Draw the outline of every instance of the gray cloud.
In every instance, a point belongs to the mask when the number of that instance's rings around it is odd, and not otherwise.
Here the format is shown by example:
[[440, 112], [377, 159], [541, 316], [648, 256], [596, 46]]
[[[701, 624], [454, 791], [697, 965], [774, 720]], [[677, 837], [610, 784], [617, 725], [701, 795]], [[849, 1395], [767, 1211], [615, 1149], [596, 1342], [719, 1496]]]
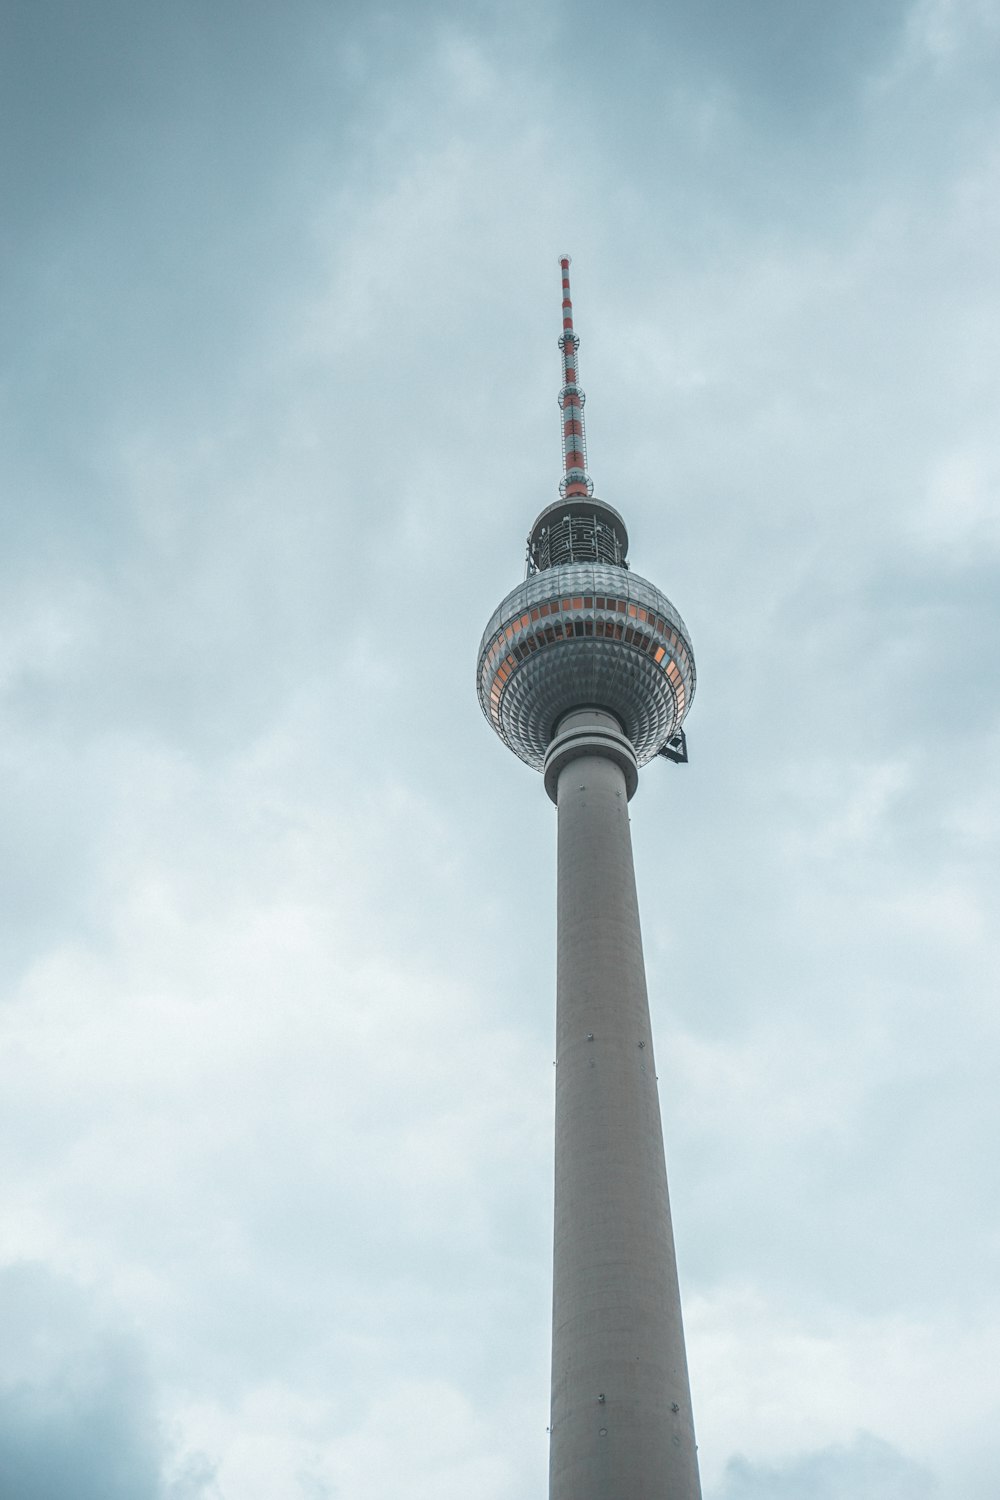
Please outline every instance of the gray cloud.
[[712, 1500], [932, 1500], [940, 1491], [930, 1472], [907, 1459], [887, 1443], [869, 1434], [861, 1434], [850, 1444], [795, 1458], [777, 1466], [753, 1464], [743, 1459], [730, 1460], [722, 1487], [713, 1493]]
[[168, 1455], [146, 1369], [133, 1342], [105, 1322], [94, 1300], [37, 1265], [19, 1264], [0, 1271], [0, 1317], [5, 1333], [5, 1351], [0, 1358], [0, 1492], [20, 1500], [60, 1500], [69, 1494], [82, 1500], [210, 1500], [215, 1493], [212, 1470], [195, 1456], [183, 1462], [176, 1483], [164, 1477]]
[[769, 0], [749, 11], [735, 0], [713, 0], [694, 9], [677, 3], [657, 7], [640, 0], [625, 7], [621, 24], [612, 28], [596, 6], [584, 6], [588, 22], [614, 50], [615, 68], [604, 57], [602, 72], [613, 88], [620, 70], [633, 72], [656, 97], [673, 80], [683, 75], [706, 91], [722, 88], [742, 97], [749, 112], [779, 127], [793, 117], [798, 128], [842, 113], [870, 74], [883, 66], [898, 45], [911, 8], [904, 0], [897, 0], [874, 11], [859, 0], [833, 8], [812, 2], [797, 6], [786, 0]]

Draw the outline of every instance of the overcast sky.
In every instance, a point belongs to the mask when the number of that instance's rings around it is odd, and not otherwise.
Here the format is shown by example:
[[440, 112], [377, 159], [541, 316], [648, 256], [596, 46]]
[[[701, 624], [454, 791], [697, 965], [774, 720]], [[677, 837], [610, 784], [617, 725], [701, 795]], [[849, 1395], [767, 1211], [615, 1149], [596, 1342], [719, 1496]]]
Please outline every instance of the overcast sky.
[[1000, 1013], [996, 1004], [1000, 737], [1000, 10], [994, 0], [680, 0], [387, 3], [6, 0], [0, 42], [0, 570], [0, 1017], [0, 1493], [18, 1500], [536, 1500], [546, 1494], [553, 1092], [555, 820], [540, 781], [492, 736], [474, 699], [475, 650], [491, 609], [522, 575], [524, 535], [559, 481], [559, 253], [570, 252], [596, 491], [627, 516], [633, 567], [666, 590], [689, 624], [700, 671], [686, 767], [650, 766], [631, 807], [705, 1500], [996, 1500], [1000, 1471]]

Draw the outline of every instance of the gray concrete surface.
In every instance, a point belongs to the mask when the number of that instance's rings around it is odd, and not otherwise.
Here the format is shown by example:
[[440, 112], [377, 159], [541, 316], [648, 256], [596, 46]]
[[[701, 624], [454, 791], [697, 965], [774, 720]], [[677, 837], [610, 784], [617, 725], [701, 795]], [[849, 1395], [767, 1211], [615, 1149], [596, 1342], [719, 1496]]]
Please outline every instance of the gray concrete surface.
[[[701, 1500], [641, 940], [628, 813], [627, 742], [612, 717], [589, 711], [564, 718], [552, 747], [558, 810], [558, 964], [554, 1277], [550, 1500]], [[579, 752], [567, 757], [564, 750], [572, 738]]]

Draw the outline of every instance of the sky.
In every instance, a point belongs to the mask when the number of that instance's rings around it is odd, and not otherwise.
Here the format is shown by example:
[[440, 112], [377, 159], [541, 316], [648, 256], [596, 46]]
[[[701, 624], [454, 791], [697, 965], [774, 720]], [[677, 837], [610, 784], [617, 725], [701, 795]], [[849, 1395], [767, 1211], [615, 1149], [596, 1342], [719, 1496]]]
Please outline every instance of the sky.
[[391, 3], [6, 0], [0, 23], [0, 890], [0, 1495], [23, 1500], [541, 1500], [546, 1488], [553, 1108], [555, 820], [540, 781], [492, 736], [475, 700], [476, 648], [492, 608], [522, 577], [525, 533], [559, 481], [559, 254], [569, 252], [595, 489], [627, 517], [633, 567], [665, 590], [690, 626], [699, 672], [686, 767], [649, 766], [631, 811], [705, 1500], [996, 1500], [1000, 1462], [1000, 1016], [998, 1012], [1000, 527], [1000, 14], [994, 0], [671, 0]]

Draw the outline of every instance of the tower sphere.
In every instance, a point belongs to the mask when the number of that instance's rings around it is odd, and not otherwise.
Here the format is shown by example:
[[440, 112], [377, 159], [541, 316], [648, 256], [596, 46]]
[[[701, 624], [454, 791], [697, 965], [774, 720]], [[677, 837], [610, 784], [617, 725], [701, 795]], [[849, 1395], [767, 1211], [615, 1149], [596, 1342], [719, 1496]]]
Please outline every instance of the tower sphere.
[[477, 677], [479, 702], [496, 733], [525, 762], [540, 772], [560, 718], [577, 708], [598, 708], [613, 714], [631, 743], [639, 767], [651, 760], [679, 731], [695, 694], [696, 674], [692, 645], [682, 618], [660, 589], [627, 568], [625, 528], [616, 512], [598, 500], [582, 497], [560, 501], [542, 511], [529, 536], [529, 576], [506, 596], [489, 621], [480, 644]]

